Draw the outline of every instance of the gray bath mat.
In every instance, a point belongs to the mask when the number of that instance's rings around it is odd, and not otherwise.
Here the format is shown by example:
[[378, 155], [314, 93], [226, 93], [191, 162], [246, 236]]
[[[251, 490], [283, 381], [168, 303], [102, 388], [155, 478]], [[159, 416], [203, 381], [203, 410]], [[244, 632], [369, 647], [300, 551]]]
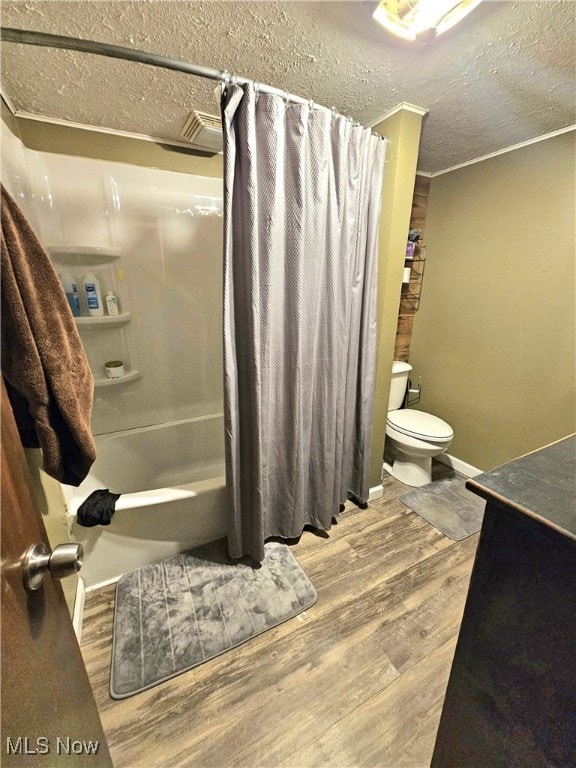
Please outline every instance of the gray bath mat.
[[404, 494], [399, 498], [402, 502], [439, 531], [454, 540], [461, 540], [479, 531], [482, 523], [485, 505], [485, 501], [465, 488], [466, 477], [456, 472], [455, 476], [438, 480]]
[[182, 673], [301, 613], [316, 602], [317, 596], [313, 586], [286, 545], [274, 542], [266, 544], [266, 556], [260, 568], [253, 568], [241, 561], [231, 561], [226, 554], [225, 540], [220, 540], [152, 565], [142, 567], [123, 576], [117, 583], [110, 693], [114, 699], [126, 698]]

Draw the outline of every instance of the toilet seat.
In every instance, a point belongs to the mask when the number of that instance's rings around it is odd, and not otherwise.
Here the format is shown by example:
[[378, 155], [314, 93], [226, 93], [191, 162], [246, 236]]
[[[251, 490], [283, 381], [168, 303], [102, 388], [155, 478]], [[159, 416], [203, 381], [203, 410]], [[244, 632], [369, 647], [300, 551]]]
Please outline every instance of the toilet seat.
[[404, 409], [395, 411], [388, 411], [387, 424], [398, 432], [413, 438], [425, 440], [429, 442], [441, 442], [453, 438], [453, 431], [449, 424], [437, 417], [422, 411], [410, 409]]

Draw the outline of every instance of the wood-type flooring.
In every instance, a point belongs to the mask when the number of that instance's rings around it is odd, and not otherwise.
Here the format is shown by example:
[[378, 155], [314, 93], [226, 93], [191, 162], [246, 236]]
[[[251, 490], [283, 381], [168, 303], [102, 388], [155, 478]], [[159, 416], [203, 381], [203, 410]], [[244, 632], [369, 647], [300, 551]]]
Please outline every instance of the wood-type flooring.
[[[348, 503], [338, 522], [326, 536], [306, 531], [291, 548], [318, 592], [318, 602], [304, 614], [176, 678], [129, 699], [113, 701], [108, 692], [112, 637], [114, 584], [86, 596], [82, 650], [116, 768], [281, 768], [351, 768], [359, 766], [424, 768], [429, 766], [479, 534], [457, 543], [445, 537], [398, 500], [408, 488], [386, 474], [383, 496], [363, 511]], [[439, 477], [448, 470], [438, 463], [434, 471]]]

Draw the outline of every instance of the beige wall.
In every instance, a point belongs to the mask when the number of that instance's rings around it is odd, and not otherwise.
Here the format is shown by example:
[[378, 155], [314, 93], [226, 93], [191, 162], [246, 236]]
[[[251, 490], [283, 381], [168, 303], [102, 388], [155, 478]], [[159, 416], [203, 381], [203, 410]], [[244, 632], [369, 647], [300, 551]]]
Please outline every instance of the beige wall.
[[19, 136], [25, 145], [31, 149], [54, 153], [118, 162], [123, 162], [150, 168], [155, 168], [212, 177], [222, 178], [223, 172], [222, 155], [211, 155], [182, 147], [160, 144], [145, 140], [29, 119], [17, 118]]
[[14, 135], [19, 136], [19, 133], [16, 118], [12, 114], [6, 105], [3, 99], [0, 99], [1, 119], [5, 123], [7, 127]]
[[407, 238], [409, 229], [422, 119], [421, 115], [403, 108], [373, 129], [389, 139], [384, 173], [379, 238], [378, 313], [378, 356], [374, 412], [370, 477], [370, 487], [379, 486], [381, 479], [387, 408], [391, 372], [393, 359]]
[[450, 422], [456, 434], [449, 453], [485, 471], [575, 431], [575, 132], [571, 132], [432, 178], [427, 219], [427, 262], [420, 309], [416, 316], [410, 359], [415, 373], [423, 376], [423, 397], [418, 407]]

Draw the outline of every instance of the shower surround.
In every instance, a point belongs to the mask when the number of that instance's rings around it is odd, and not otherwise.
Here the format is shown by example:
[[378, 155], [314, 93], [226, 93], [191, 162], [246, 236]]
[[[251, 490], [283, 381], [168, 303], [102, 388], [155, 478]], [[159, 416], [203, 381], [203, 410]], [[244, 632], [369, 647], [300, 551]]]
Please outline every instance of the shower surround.
[[[98, 160], [28, 150], [3, 124], [3, 180], [47, 248], [57, 271], [68, 270], [82, 291], [82, 278], [92, 271], [100, 281], [103, 296], [110, 289], [119, 297], [120, 318], [80, 318], [77, 323], [96, 381], [92, 427], [97, 440], [98, 460], [80, 489], [62, 487], [72, 537], [84, 544], [86, 552], [82, 576], [87, 588], [115, 578], [123, 572], [224, 535], [226, 519], [222, 419], [222, 181], [218, 179]], [[75, 512], [84, 497], [97, 487], [124, 494], [117, 503], [118, 513], [108, 528], [82, 529], [75, 521]], [[123, 359], [128, 375], [123, 379], [105, 380], [104, 362]]]

